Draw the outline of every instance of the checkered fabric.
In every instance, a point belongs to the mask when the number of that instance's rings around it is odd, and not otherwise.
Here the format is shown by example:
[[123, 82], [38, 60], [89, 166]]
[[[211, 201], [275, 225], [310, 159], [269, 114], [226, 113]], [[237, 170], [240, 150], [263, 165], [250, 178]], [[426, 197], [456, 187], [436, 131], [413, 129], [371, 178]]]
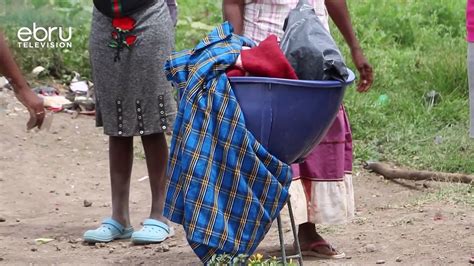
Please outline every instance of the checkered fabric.
[[183, 225], [190, 245], [203, 262], [207, 261], [215, 254], [225, 253], [233, 255], [253, 253], [288, 199], [288, 190], [291, 180], [291, 168], [268, 153], [265, 149], [246, 128], [244, 117], [225, 73], [226, 69], [235, 62], [243, 45], [252, 46], [252, 41], [233, 34], [231, 24], [225, 23], [215, 29], [192, 50], [174, 53], [165, 66], [168, 77], [178, 88], [181, 92], [178, 115], [176, 120], [172, 142], [169, 169], [170, 180], [168, 186], [164, 215], [172, 221]]

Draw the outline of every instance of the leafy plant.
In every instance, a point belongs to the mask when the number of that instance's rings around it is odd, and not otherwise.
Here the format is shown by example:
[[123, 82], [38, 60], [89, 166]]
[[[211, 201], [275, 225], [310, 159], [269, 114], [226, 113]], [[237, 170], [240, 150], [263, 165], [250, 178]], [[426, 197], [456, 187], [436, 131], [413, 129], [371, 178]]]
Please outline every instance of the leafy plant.
[[[249, 257], [248, 255], [241, 254], [233, 258], [230, 255], [226, 254], [213, 255], [211, 259], [207, 264], [207, 266], [266, 266], [277, 266], [284, 265], [283, 261], [275, 257], [271, 257], [267, 259], [264, 259], [264, 256], [258, 253]], [[298, 264], [291, 259], [285, 265], [292, 266], [297, 266]]]

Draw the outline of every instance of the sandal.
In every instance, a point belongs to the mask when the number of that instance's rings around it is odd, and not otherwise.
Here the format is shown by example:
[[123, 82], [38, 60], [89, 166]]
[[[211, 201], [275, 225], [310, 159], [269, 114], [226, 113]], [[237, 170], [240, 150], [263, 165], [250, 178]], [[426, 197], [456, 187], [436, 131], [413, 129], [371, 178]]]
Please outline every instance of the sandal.
[[143, 224], [143, 228], [140, 230], [133, 233], [131, 239], [134, 244], [151, 244], [160, 243], [164, 241], [168, 238], [174, 235], [174, 230], [164, 223], [160, 221], [153, 219], [146, 219]]
[[[302, 247], [301, 246], [301, 251], [304, 256], [308, 256], [320, 258], [325, 259], [341, 259], [346, 257], [345, 253], [343, 252], [338, 251], [331, 245], [327, 242], [323, 240], [321, 241], [312, 242], [307, 249]], [[318, 248], [322, 248], [320, 247], [325, 247], [337, 254], [332, 254], [332, 255], [319, 252], [314, 249]]]
[[127, 239], [131, 237], [133, 232], [133, 227], [126, 228], [112, 218], [106, 218], [102, 223], [100, 227], [94, 230], [89, 230], [85, 232], [83, 237], [84, 241], [89, 243], [106, 242], [110, 242], [117, 239]]

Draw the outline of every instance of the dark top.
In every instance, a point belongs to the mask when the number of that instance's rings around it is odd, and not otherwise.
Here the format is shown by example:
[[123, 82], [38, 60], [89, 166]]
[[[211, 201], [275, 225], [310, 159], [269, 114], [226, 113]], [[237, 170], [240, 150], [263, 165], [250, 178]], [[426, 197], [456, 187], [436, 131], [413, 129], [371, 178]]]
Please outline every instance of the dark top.
[[94, 5], [100, 12], [109, 17], [127, 16], [142, 9], [152, 5], [157, 1], [155, 0], [93, 0]]

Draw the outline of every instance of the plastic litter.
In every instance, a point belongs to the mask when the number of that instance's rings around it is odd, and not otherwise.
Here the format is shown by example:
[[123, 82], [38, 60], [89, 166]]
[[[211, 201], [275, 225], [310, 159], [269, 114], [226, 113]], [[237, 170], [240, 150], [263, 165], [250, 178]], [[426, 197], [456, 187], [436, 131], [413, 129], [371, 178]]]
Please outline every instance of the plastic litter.
[[35, 67], [32, 71], [32, 74], [36, 77], [37, 77], [43, 73], [46, 69], [45, 68], [41, 66], [39, 66]]
[[87, 93], [89, 89], [88, 85], [86, 81], [80, 81], [76, 82], [72, 82], [70, 87], [71, 91], [76, 92], [80, 92]]
[[390, 100], [388, 95], [384, 94], [383, 94], [379, 96], [377, 100], [377, 105], [380, 106], [384, 106], [388, 104]]
[[55, 240], [56, 239], [46, 238], [38, 238], [36, 239], [35, 240], [36, 244], [46, 244]]

